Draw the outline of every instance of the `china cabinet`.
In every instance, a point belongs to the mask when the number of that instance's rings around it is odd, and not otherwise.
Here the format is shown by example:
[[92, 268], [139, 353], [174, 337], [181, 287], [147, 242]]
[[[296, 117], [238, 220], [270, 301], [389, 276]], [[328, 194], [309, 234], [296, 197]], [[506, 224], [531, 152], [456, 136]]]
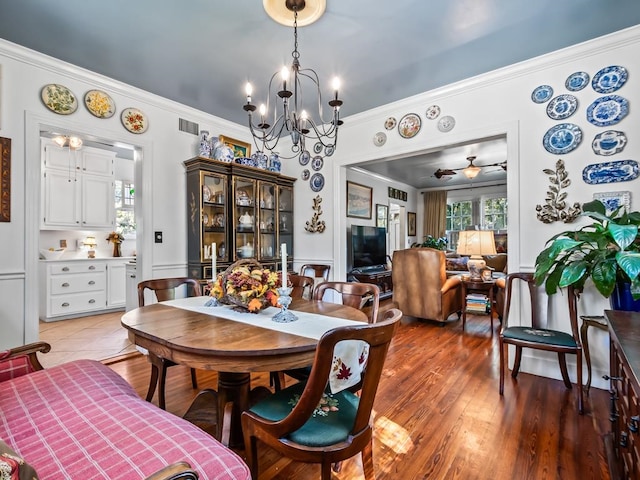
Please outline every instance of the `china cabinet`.
[[205, 280], [211, 279], [214, 265], [218, 273], [237, 260], [253, 258], [269, 268], [280, 269], [280, 245], [284, 242], [287, 246], [289, 268], [293, 269], [293, 186], [295, 179], [278, 173], [239, 164], [222, 162], [204, 157], [195, 157], [184, 162], [187, 174], [188, 254], [189, 277]]

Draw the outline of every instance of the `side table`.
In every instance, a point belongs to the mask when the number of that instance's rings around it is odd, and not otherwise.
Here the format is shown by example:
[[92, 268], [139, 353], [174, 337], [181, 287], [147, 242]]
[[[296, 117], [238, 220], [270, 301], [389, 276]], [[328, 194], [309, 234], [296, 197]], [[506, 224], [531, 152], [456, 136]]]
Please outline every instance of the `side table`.
[[589, 325], [608, 332], [608, 323], [604, 316], [585, 316], [581, 315], [582, 324], [580, 328], [580, 337], [584, 354], [584, 356], [587, 366], [587, 372], [588, 374], [585, 389], [588, 394], [590, 388], [592, 376], [590, 353], [588, 339], [588, 331]]
[[494, 297], [495, 280], [484, 281], [480, 279], [479, 280], [465, 279], [463, 277], [462, 284], [463, 301], [465, 302], [462, 315], [462, 330], [465, 331], [467, 309], [466, 311], [466, 298], [468, 293], [479, 293], [488, 294], [489, 297], [490, 307], [489, 315], [491, 320], [491, 334], [493, 337], [493, 319]]

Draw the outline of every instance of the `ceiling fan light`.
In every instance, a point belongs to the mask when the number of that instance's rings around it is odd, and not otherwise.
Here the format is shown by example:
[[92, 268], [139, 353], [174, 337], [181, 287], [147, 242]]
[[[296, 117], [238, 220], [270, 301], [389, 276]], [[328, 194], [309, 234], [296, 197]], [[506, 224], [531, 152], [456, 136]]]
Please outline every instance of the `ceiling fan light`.
[[481, 168], [473, 165], [471, 165], [462, 170], [465, 176], [469, 179], [474, 179], [480, 172]]

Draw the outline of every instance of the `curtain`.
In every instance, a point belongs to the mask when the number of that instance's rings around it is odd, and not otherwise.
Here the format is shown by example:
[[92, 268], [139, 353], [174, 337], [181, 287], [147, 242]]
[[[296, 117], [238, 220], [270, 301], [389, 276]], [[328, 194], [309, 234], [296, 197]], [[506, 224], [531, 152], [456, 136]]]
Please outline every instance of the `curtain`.
[[424, 210], [423, 232], [423, 236], [431, 235], [436, 238], [442, 237], [445, 235], [446, 223], [446, 215], [447, 195], [447, 191], [431, 191], [429, 192], [423, 192]]

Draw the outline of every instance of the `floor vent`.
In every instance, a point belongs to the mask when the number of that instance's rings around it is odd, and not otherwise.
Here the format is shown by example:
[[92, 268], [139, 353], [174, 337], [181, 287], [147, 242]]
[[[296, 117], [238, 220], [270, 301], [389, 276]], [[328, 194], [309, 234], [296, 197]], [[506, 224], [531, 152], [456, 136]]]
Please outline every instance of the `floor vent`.
[[197, 123], [181, 118], [179, 118], [179, 130], [183, 132], [189, 133], [195, 135], [199, 135], [199, 126]]

